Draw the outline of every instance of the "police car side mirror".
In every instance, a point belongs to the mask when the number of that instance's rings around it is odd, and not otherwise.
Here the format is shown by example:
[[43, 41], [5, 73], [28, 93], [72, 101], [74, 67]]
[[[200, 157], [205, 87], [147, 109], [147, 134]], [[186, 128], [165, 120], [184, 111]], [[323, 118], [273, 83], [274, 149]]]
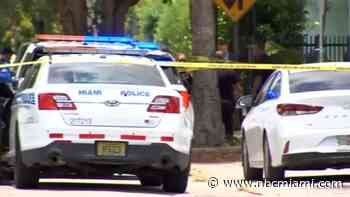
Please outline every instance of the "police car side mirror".
[[17, 90], [19, 85], [18, 80], [14, 78], [13, 80], [12, 78], [12, 86], [14, 90]]
[[23, 76], [22, 78], [14, 78], [12, 81], [12, 86], [14, 90], [18, 90], [18, 89], [23, 81], [24, 80]]

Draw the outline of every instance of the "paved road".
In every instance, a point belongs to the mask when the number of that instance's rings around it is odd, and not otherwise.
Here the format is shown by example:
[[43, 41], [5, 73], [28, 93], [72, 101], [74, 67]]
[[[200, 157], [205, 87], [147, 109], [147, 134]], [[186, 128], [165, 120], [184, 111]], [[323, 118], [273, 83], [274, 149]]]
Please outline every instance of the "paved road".
[[[244, 187], [239, 189], [235, 187], [225, 187], [221, 181], [225, 179], [242, 179], [242, 170], [239, 162], [234, 163], [206, 164], [193, 164], [191, 175], [192, 174], [187, 193], [175, 196], [203, 197], [226, 196], [240, 197], [241, 196], [248, 197], [253, 196], [277, 196], [296, 196], [300, 197], [307, 196], [329, 197], [327, 196], [346, 197], [350, 195], [350, 171], [340, 171], [330, 170], [323, 172], [318, 171], [312, 172], [287, 172], [288, 177], [299, 177], [292, 180], [306, 180], [317, 179], [313, 176], [323, 175], [323, 180], [335, 180], [348, 181], [348, 183], [345, 182], [342, 189], [323, 189], [301, 188], [290, 188], [286, 187], [278, 188], [250, 188]], [[83, 180], [49, 179], [42, 179], [39, 188], [34, 190], [16, 190], [11, 183], [0, 186], [0, 196], [3, 197], [57, 197], [79, 196], [90, 197], [95, 197], [124, 196], [128, 197], [149, 196], [174, 196], [174, 194], [166, 194], [162, 192], [160, 188], [145, 188], [140, 186], [138, 180]], [[213, 189], [209, 187], [207, 181], [211, 177], [216, 177], [219, 181], [219, 186]], [[338, 176], [333, 175], [338, 174]]]

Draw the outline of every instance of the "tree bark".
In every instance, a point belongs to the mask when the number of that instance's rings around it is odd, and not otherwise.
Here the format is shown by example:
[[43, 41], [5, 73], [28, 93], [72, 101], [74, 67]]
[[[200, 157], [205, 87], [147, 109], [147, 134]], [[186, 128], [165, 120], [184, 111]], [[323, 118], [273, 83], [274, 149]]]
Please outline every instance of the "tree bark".
[[86, 33], [87, 29], [87, 13], [86, 0], [57, 0], [59, 14], [60, 16], [60, 21], [62, 25], [64, 34], [75, 35], [82, 35]]
[[[223, 144], [225, 137], [224, 126], [222, 120], [221, 106], [218, 85], [217, 71], [198, 71], [194, 73], [193, 80], [193, 88], [192, 97], [195, 113], [195, 131], [194, 146], [218, 146]], [[191, 0], [192, 33], [192, 52], [194, 56], [199, 56], [214, 57], [216, 45], [215, 40], [216, 36], [215, 21], [215, 8], [212, 0]]]
[[130, 7], [136, 4], [140, 0], [103, 0], [103, 19], [101, 33], [104, 35], [124, 35], [125, 33], [125, 22], [129, 8]]

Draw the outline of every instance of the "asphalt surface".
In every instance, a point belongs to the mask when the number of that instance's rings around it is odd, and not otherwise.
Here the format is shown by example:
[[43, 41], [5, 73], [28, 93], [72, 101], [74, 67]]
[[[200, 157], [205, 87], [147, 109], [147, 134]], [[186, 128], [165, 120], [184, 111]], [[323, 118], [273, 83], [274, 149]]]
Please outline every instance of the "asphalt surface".
[[[176, 194], [164, 193], [160, 187], [142, 187], [137, 179], [131, 176], [125, 177], [118, 177], [118, 180], [90, 179], [41, 179], [38, 189], [26, 190], [21, 190], [15, 189], [11, 181], [0, 186], [0, 197], [51, 197], [74, 196], [95, 197], [123, 196], [127, 197], [150, 196], [181, 196], [198, 197], [231, 196], [236, 197], [245, 196], [243, 197], [258, 196], [294, 196], [310, 196], [325, 197], [332, 196], [341, 197], [350, 196], [350, 170], [305, 171], [293, 172], [287, 172], [288, 179], [292, 178], [295, 181], [314, 181], [316, 185], [320, 181], [342, 181], [342, 188], [328, 188], [292, 187], [245, 187], [225, 186], [222, 180], [238, 180], [242, 179], [242, 170], [239, 162], [233, 163], [199, 164], [193, 164], [189, 186], [185, 194]], [[215, 177], [218, 181], [218, 185], [214, 188], [212, 184], [210, 188], [207, 180]]]

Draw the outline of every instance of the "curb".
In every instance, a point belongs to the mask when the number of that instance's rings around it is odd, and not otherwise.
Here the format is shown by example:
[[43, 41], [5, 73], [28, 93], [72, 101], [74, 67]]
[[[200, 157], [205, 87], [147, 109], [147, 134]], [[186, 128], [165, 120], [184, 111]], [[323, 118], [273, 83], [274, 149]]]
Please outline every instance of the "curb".
[[229, 147], [213, 147], [193, 148], [192, 151], [192, 162], [197, 163], [210, 163], [231, 162], [236, 162], [241, 160], [241, 147], [239, 146], [233, 146]]

